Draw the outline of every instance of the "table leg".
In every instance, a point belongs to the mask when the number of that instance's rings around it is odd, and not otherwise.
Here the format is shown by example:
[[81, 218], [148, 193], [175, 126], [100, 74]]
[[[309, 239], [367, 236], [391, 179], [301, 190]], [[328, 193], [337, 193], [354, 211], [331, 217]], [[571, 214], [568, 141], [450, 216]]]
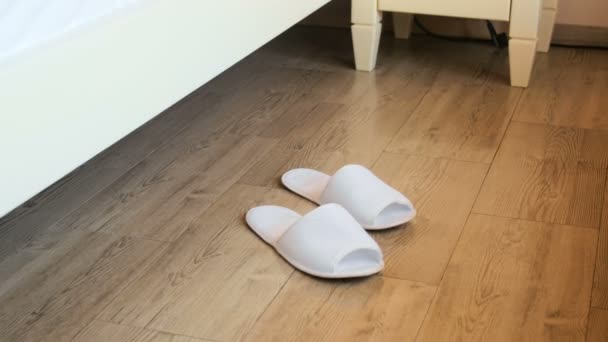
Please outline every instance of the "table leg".
[[381, 12], [377, 8], [377, 0], [352, 0], [351, 17], [352, 24], [351, 28], [355, 61], [356, 69], [364, 71], [370, 71], [375, 68], [382, 26], [381, 20], [382, 16]]
[[550, 47], [557, 11], [557, 0], [544, 0], [543, 7], [540, 19], [539, 28], [538, 38], [537, 51], [542, 52], [548, 52]]
[[537, 46], [539, 27], [539, 22], [541, 14], [541, 0], [512, 0], [511, 9], [509, 40], [509, 57], [511, 81], [511, 86], [527, 87], [529, 82], [533, 67]]
[[394, 33], [396, 38], [401, 39], [408, 39], [411, 33], [413, 22], [413, 15], [408, 13], [404, 13], [392, 12], [393, 23], [393, 27]]

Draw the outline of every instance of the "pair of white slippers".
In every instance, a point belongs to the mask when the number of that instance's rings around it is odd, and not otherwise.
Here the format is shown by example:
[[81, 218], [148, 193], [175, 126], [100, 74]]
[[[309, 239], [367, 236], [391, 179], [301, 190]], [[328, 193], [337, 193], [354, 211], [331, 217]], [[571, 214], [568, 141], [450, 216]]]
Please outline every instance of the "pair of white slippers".
[[379, 272], [384, 266], [383, 256], [379, 246], [364, 229], [379, 230], [397, 226], [406, 223], [415, 217], [416, 212], [411, 202], [402, 194], [382, 181], [366, 168], [359, 165], [348, 165], [343, 167], [332, 176], [310, 169], [293, 169], [283, 175], [282, 182], [290, 190], [320, 205], [321, 206], [303, 216], [292, 210], [279, 206], [262, 206], [251, 209], [246, 216], [247, 223], [263, 240], [269, 244], [292, 265], [302, 271], [318, 277], [331, 278], [346, 278], [367, 276]]

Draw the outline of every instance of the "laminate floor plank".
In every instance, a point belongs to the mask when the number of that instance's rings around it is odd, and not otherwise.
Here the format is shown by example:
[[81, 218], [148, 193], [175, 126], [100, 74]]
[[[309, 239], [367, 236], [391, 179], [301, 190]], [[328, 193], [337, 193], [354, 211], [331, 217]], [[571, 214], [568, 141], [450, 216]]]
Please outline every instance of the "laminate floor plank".
[[372, 171], [389, 184], [406, 195], [416, 205], [417, 217], [406, 225], [384, 231], [372, 232], [372, 235], [382, 248], [385, 258], [385, 268], [382, 274], [391, 277], [423, 282], [435, 285], [439, 284], [488, 169], [486, 164], [413, 156], [406, 156], [384, 153], [375, 164]]
[[605, 113], [608, 106], [608, 98], [604, 95], [608, 86], [608, 69], [605, 63], [601, 67], [593, 57], [599, 55], [585, 50], [576, 50], [556, 48], [552, 49], [552, 53], [539, 59], [536, 63], [530, 86], [523, 95], [521, 102], [514, 117], [514, 121], [533, 123], [539, 123], [570, 127], [608, 130], [608, 118]]
[[507, 132], [479, 196], [473, 211], [477, 213], [588, 227], [599, 227], [608, 158], [608, 133], [602, 131], [513, 122]]
[[302, 201], [285, 191], [237, 184], [220, 197], [216, 203], [190, 224], [187, 230], [176, 240], [171, 243], [169, 247], [149, 270], [122, 292], [100, 315], [100, 319], [130, 326], [144, 327], [166, 332], [222, 341], [232, 341], [244, 335], [255, 322], [294, 271], [278, 254], [247, 227], [243, 217], [248, 209], [257, 205], [272, 204], [285, 206], [304, 214], [313, 208], [312, 204]]
[[127, 232], [141, 237], [165, 241], [172, 241], [183, 232], [194, 218], [212, 204], [214, 200], [233, 184], [253, 165], [263, 156], [273, 148], [275, 140], [255, 137], [245, 138], [238, 136], [225, 136], [217, 140], [196, 147], [189, 153], [177, 153], [177, 159], [173, 159], [174, 150], [167, 150], [168, 161], [158, 164], [161, 158], [139, 165], [98, 196], [81, 207], [76, 212], [60, 222], [62, 229], [80, 229], [84, 228], [95, 231]]
[[137, 239], [127, 236], [115, 236], [110, 234], [78, 231], [71, 233], [57, 246], [31, 262], [10, 278], [4, 280], [0, 286], [0, 335], [4, 341], [69, 341], [93, 319], [118, 293], [121, 288], [126, 286], [154, 260], [167, 245], [161, 242]]
[[252, 332], [243, 340], [254, 341], [413, 341], [435, 293], [435, 287], [419, 283], [376, 276], [359, 280], [335, 281], [319, 280], [296, 272], [255, 326]]
[[417, 340], [422, 341], [584, 341], [588, 317], [597, 235], [597, 230], [568, 226], [473, 214], [466, 225]]
[[342, 105], [322, 102], [303, 115], [291, 115], [287, 118], [285, 115], [271, 124], [261, 135], [280, 138], [271, 152], [270, 152], [250, 169], [239, 181], [239, 183], [252, 185], [274, 187], [280, 187], [280, 177], [277, 177], [277, 170], [284, 170], [285, 166], [295, 153], [303, 149], [310, 140], [327, 122], [331, 122], [337, 112], [341, 110]]
[[[250, 184], [275, 187], [280, 187], [280, 177], [286, 171], [293, 168], [302, 167], [314, 168], [331, 174], [344, 164], [355, 163], [371, 167], [392, 139], [395, 134], [415, 109], [428, 91], [436, 74], [432, 68], [427, 67], [414, 74], [410, 74], [400, 77], [393, 77], [383, 86], [362, 96], [349, 105], [341, 105], [321, 122], [310, 124], [315, 130], [300, 127], [277, 145], [281, 148], [273, 152], [243, 178], [243, 182]], [[330, 104], [325, 104], [318, 109], [328, 108]], [[289, 146], [296, 147], [291, 151], [285, 151]], [[304, 132], [303, 136], [307, 139], [297, 139]], [[319, 114], [317, 109], [311, 115]]]
[[589, 322], [586, 339], [587, 342], [604, 342], [608, 340], [608, 310], [595, 308], [591, 308], [589, 318]]
[[593, 286], [592, 300], [591, 304], [592, 306], [608, 310], [608, 184], [607, 182], [604, 197], [604, 202], [603, 211], [599, 233], [597, 252]]
[[488, 62], [469, 65], [464, 63], [465, 70], [469, 70], [466, 77], [457, 69], [445, 67], [438, 75], [431, 89], [414, 112], [405, 123], [387, 148], [388, 152], [435, 157], [445, 157], [457, 160], [490, 163], [493, 158], [521, 95], [522, 89], [512, 88], [501, 79], [491, 72], [496, 66]]
[[124, 326], [115, 324], [110, 322], [95, 321], [90, 325], [75, 338], [72, 342], [211, 342], [213, 341], [199, 339], [191, 337], [160, 332], [142, 328]]

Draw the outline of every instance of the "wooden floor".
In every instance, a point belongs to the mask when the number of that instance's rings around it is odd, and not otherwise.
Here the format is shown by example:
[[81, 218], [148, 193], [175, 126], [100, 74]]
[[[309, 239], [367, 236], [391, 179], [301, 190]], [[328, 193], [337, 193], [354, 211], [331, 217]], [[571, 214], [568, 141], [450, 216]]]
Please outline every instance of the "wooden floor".
[[[488, 45], [456, 43], [415, 36], [409, 43], [384, 36], [377, 70], [373, 73], [353, 72], [350, 35], [346, 30], [295, 28], [270, 43], [0, 221], [0, 341], [296, 341], [608, 341], [608, 51], [555, 48], [547, 55], [539, 55], [529, 89], [509, 88], [507, 54]], [[292, 167], [310, 167], [331, 173], [345, 163], [362, 163], [414, 201], [420, 215], [409, 225], [372, 234], [384, 251], [386, 268], [380, 275], [358, 280], [325, 281], [297, 272], [244, 225], [243, 215], [252, 205], [279, 204], [306, 213], [313, 205], [281, 188], [278, 176]]]

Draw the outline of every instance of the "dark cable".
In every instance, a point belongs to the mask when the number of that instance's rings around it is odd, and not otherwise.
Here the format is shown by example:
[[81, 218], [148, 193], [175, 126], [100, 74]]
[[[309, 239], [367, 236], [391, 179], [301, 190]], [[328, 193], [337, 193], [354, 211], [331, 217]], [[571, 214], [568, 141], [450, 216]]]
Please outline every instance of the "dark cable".
[[486, 20], [486, 25], [492, 41], [496, 48], [504, 48], [508, 46], [508, 39], [507, 35], [503, 32], [499, 34], [496, 31], [494, 26], [492, 22], [488, 20]]
[[[466, 37], [458, 37], [438, 34], [431, 31], [427, 28], [420, 22], [416, 16], [414, 16], [414, 23], [421, 31], [430, 36], [440, 39], [452, 41], [456, 41], [473, 42], [486, 44], [489, 43], [494, 43], [494, 45], [498, 47], [497, 42], [498, 44], [499, 38], [493, 39], [476, 38]], [[492, 27], [493, 30], [493, 26], [489, 22], [488, 28]], [[490, 31], [490, 35], [492, 36], [492, 31]], [[498, 34], [495, 35], [498, 36]], [[495, 29], [494, 32], [495, 34]]]
[[485, 39], [477, 38], [461, 37], [457, 37], [438, 34], [433, 32], [429, 30], [420, 22], [416, 16], [414, 16], [414, 22], [417, 27], [426, 34], [433, 37], [440, 39], [454, 41], [462, 41], [473, 42], [486, 43], [490, 42], [489, 40]]

